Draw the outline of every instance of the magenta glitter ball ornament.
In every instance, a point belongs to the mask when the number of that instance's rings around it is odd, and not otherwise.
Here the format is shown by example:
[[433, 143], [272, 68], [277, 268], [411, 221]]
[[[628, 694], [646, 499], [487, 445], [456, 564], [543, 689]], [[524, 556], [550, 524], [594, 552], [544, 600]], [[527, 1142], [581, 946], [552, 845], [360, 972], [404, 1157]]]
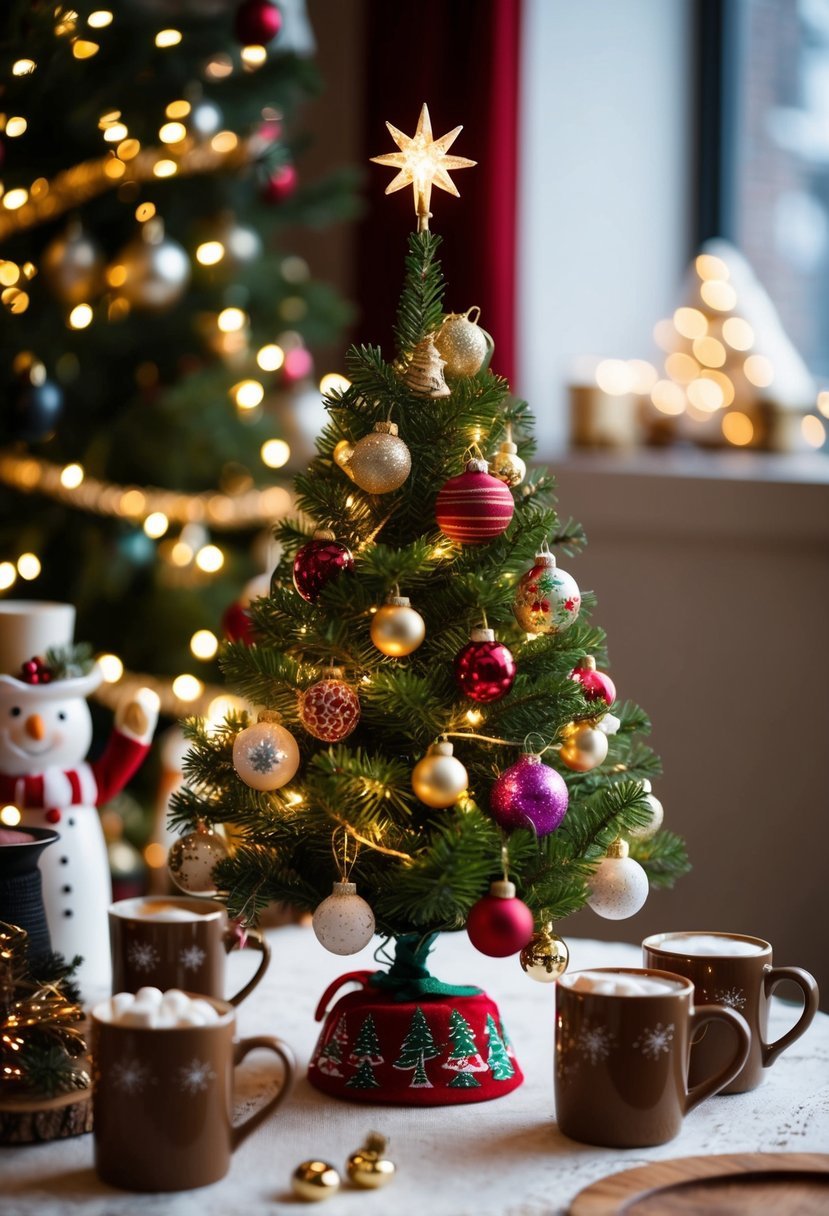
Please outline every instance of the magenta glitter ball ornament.
[[609, 706], [616, 700], [616, 690], [614, 682], [608, 675], [597, 670], [595, 659], [591, 656], [585, 656], [571, 672], [571, 678], [581, 684], [585, 699], [589, 701], [602, 700]]
[[299, 716], [303, 726], [311, 735], [325, 742], [338, 742], [351, 734], [358, 724], [360, 716], [360, 702], [354, 689], [340, 678], [334, 677], [319, 681], [299, 695]]
[[510, 489], [499, 479], [489, 474], [487, 461], [480, 459], [468, 460], [464, 472], [446, 482], [436, 499], [436, 519], [439, 527], [447, 537], [463, 544], [476, 544], [488, 541], [504, 532], [511, 522], [514, 511], [514, 501]]
[[569, 794], [565, 781], [557, 771], [542, 763], [540, 756], [526, 753], [518, 761], [503, 772], [493, 785], [490, 795], [490, 807], [494, 820], [506, 830], [533, 827], [540, 838], [555, 831], [564, 819], [569, 804]]
[[471, 640], [456, 656], [454, 667], [456, 681], [464, 694], [477, 702], [485, 703], [500, 699], [508, 693], [515, 679], [516, 669], [515, 660], [507, 647], [496, 641], [494, 631], [487, 628], [474, 628], [471, 633]]
[[299, 595], [309, 603], [314, 603], [326, 585], [333, 579], [338, 577], [344, 572], [350, 572], [354, 566], [354, 559], [349, 549], [342, 543], [336, 540], [332, 531], [324, 529], [315, 530], [313, 539], [308, 542], [297, 552], [293, 566], [293, 584]]
[[534, 919], [530, 908], [515, 896], [516, 889], [513, 883], [503, 880], [491, 883], [489, 894], [483, 897], [471, 908], [467, 918], [467, 932], [471, 942], [480, 952], [491, 957], [505, 957], [519, 952], [529, 943], [534, 931]]

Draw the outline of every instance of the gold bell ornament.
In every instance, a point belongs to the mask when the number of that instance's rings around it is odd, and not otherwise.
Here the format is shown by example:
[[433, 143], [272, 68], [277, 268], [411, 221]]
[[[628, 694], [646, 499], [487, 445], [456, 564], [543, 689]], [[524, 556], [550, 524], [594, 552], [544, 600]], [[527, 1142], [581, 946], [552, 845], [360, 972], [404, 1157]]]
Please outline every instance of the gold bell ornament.
[[[480, 316], [480, 308], [475, 306], [460, 314], [449, 314], [443, 322], [435, 338], [435, 344], [445, 363], [446, 372], [452, 376], [473, 376], [485, 366], [491, 356], [494, 346], [492, 339], [477, 323]], [[474, 320], [470, 318], [472, 313], [476, 314]]]
[[591, 771], [604, 761], [608, 753], [608, 736], [592, 722], [586, 721], [570, 724], [565, 728], [563, 741], [560, 748], [559, 755], [561, 762], [573, 771], [582, 773]]
[[449, 396], [451, 391], [445, 381], [443, 374], [444, 361], [441, 357], [431, 335], [428, 335], [417, 344], [403, 376], [403, 381], [414, 395], [435, 399], [440, 399]]
[[512, 489], [521, 483], [526, 475], [526, 464], [517, 454], [517, 445], [513, 442], [511, 425], [507, 423], [506, 434], [499, 448], [490, 461], [490, 473]]
[[364, 1189], [377, 1189], [386, 1185], [394, 1176], [396, 1169], [395, 1163], [384, 1156], [387, 1146], [387, 1139], [379, 1133], [371, 1132], [367, 1137], [364, 1146], [349, 1156], [346, 1165], [347, 1176], [353, 1184]]
[[348, 466], [352, 478], [359, 487], [368, 493], [383, 494], [396, 490], [406, 481], [411, 470], [411, 454], [403, 440], [399, 438], [397, 424], [387, 421], [376, 423], [373, 431], [359, 440], [355, 445]]
[[385, 603], [373, 614], [370, 630], [371, 639], [375, 647], [384, 654], [391, 657], [404, 657], [415, 651], [425, 639], [425, 623], [421, 615], [411, 607], [409, 598], [398, 594], [392, 594], [387, 597]]
[[334, 1166], [321, 1160], [307, 1160], [297, 1166], [292, 1175], [291, 1182], [292, 1189], [298, 1197], [308, 1202], [321, 1201], [334, 1195], [340, 1188], [340, 1177]]
[[464, 766], [453, 754], [453, 745], [445, 740], [441, 740], [430, 746], [426, 755], [415, 766], [412, 773], [412, 788], [421, 802], [434, 809], [444, 809], [453, 805], [468, 787], [468, 774]]
[[354, 453], [354, 446], [348, 439], [342, 438], [335, 446], [333, 450], [333, 459], [337, 466], [343, 470], [351, 480], [354, 480], [354, 474], [350, 467], [350, 462]]
[[569, 962], [569, 950], [564, 940], [554, 933], [552, 921], [546, 921], [533, 935], [529, 943], [520, 952], [520, 966], [528, 977], [540, 983], [553, 983], [565, 972]]

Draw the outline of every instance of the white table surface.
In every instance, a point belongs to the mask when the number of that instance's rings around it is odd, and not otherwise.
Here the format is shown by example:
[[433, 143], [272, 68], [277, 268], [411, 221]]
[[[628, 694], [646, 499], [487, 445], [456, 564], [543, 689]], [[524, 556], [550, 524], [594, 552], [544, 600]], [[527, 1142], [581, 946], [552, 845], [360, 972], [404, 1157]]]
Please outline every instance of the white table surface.
[[[515, 957], [497, 961], [477, 954], [464, 933], [442, 936], [432, 957], [432, 970], [440, 979], [481, 985], [498, 1002], [527, 1080], [515, 1092], [490, 1102], [441, 1108], [406, 1108], [351, 1104], [323, 1096], [308, 1084], [303, 1073], [319, 1029], [312, 1016], [321, 992], [339, 973], [373, 965], [370, 949], [344, 960], [322, 950], [309, 927], [290, 927], [269, 932], [274, 957], [268, 975], [238, 1013], [238, 1034], [276, 1033], [292, 1045], [300, 1061], [299, 1080], [288, 1102], [237, 1150], [227, 1177], [209, 1188], [163, 1195], [131, 1195], [100, 1184], [94, 1172], [91, 1135], [51, 1143], [0, 1149], [0, 1213], [4, 1216], [241, 1216], [296, 1216], [301, 1207], [288, 1190], [291, 1171], [303, 1159], [322, 1157], [342, 1170], [347, 1155], [362, 1144], [365, 1133], [375, 1128], [388, 1136], [398, 1175], [384, 1191], [368, 1192], [345, 1188], [323, 1205], [329, 1216], [558, 1216], [581, 1188], [611, 1173], [663, 1159], [715, 1153], [759, 1151], [829, 1152], [829, 1016], [819, 1013], [810, 1030], [768, 1071], [761, 1087], [748, 1094], [710, 1098], [688, 1116], [679, 1137], [665, 1145], [649, 1149], [613, 1150], [580, 1145], [562, 1136], [555, 1125], [553, 1091], [553, 987], [534, 983], [524, 976]], [[640, 949], [631, 945], [571, 939], [571, 969], [611, 965], [640, 965]], [[775, 1000], [770, 1031], [775, 1038], [795, 1019], [795, 1009]], [[256, 1054], [248, 1092], [261, 1091], [271, 1058]], [[232, 956], [232, 975], [252, 966], [250, 953]]]

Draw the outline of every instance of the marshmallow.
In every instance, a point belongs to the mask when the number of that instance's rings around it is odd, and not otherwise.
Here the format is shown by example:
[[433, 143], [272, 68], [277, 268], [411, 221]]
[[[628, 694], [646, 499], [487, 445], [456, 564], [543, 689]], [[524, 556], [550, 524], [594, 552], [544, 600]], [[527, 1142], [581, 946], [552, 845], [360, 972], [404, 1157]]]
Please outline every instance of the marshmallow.
[[154, 1007], [160, 1005], [162, 998], [162, 993], [158, 988], [149, 986], [140, 988], [136, 994], [136, 1002]]
[[137, 1028], [165, 1029], [190, 1026], [204, 1026], [217, 1022], [221, 1016], [212, 1004], [202, 998], [191, 998], [181, 990], [172, 989], [163, 994], [157, 988], [146, 987], [139, 990], [137, 994], [120, 993], [96, 1007], [94, 1011], [99, 1019], [120, 1025]]

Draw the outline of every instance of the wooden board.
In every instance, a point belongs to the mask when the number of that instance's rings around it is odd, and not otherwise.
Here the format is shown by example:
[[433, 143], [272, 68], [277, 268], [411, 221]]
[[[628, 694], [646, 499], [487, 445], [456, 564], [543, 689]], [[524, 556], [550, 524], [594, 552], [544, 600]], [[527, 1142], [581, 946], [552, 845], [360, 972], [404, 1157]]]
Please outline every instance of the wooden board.
[[829, 1209], [829, 1154], [765, 1153], [748, 1153], [681, 1158], [657, 1162], [609, 1176], [581, 1191], [569, 1207], [570, 1216], [710, 1216], [744, 1216], [747, 1212], [754, 1216], [825, 1216]]

